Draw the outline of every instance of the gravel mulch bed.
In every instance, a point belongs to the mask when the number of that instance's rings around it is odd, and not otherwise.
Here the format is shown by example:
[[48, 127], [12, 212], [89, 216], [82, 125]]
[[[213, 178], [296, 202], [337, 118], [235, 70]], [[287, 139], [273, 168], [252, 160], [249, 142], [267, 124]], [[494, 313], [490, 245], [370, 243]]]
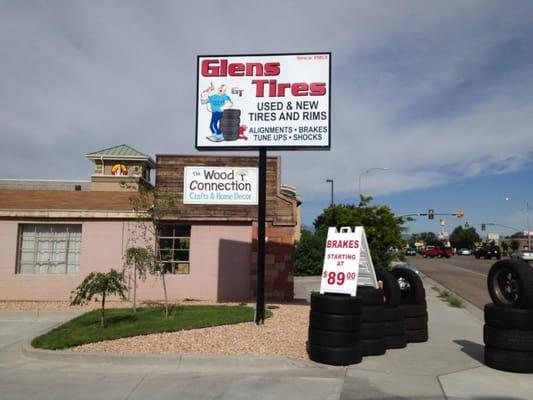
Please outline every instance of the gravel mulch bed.
[[[126, 354], [184, 354], [229, 355], [285, 356], [308, 360], [305, 344], [307, 340], [309, 317], [309, 305], [280, 304], [274, 306], [272, 317], [265, 320], [265, 325], [258, 326], [253, 322], [199, 329], [140, 336], [88, 344], [72, 348], [66, 351], [79, 352], [106, 352]], [[100, 303], [92, 302], [85, 306], [70, 306], [68, 301], [0, 301], [0, 310], [78, 311], [89, 311], [100, 307]], [[131, 302], [111, 301], [105, 308], [115, 308], [132, 307]], [[184, 304], [217, 304], [211, 302], [187, 301]], [[141, 303], [140, 306], [147, 305], [155, 305], [152, 303]]]
[[73, 352], [108, 352], [126, 354], [177, 354], [236, 355], [274, 356], [286, 356], [302, 359], [308, 359], [306, 348], [307, 333], [309, 318], [309, 305], [304, 305], [281, 304], [272, 310], [273, 316], [265, 320], [265, 325], [258, 326], [253, 322], [207, 328], [166, 333], [153, 334], [87, 344], [68, 349]]

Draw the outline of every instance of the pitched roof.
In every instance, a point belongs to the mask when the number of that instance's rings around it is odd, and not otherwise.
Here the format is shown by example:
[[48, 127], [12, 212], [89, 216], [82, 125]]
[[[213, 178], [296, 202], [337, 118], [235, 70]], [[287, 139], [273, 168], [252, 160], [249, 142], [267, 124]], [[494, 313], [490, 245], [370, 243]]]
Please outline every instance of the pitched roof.
[[131, 211], [132, 205], [130, 198], [133, 192], [121, 191], [70, 191], [48, 190], [0, 190], [0, 210], [94, 210]]
[[110, 157], [127, 157], [146, 158], [150, 158], [149, 156], [125, 144], [120, 145], [104, 149], [99, 151], [89, 153], [85, 156], [90, 157], [99, 157], [103, 156]]

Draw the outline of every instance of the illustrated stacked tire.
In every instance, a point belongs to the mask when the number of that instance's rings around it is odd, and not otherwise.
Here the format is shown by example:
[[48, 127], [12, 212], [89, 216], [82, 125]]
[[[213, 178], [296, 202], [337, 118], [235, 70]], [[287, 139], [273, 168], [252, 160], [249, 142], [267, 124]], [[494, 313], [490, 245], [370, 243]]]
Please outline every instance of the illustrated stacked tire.
[[527, 373], [533, 373], [533, 269], [528, 263], [521, 260], [502, 260], [495, 263], [491, 268], [488, 275], [488, 288], [493, 304], [486, 304], [484, 310], [485, 321], [484, 330], [485, 356], [485, 364], [492, 368], [505, 371]]
[[399, 348], [404, 348], [407, 344], [407, 340], [405, 334], [405, 325], [403, 313], [400, 307], [400, 290], [398, 282], [390, 272], [378, 269], [376, 272], [377, 279], [383, 283], [384, 303], [384, 314], [383, 318], [384, 328], [384, 341], [386, 349]]
[[361, 356], [383, 355], [386, 351], [385, 340], [384, 306], [383, 299], [384, 299], [383, 290], [367, 286], [358, 286], [357, 291], [357, 297], [361, 300], [362, 306], [361, 313], [360, 342]]
[[404, 317], [405, 329], [405, 335], [407, 343], [419, 343], [428, 341], [428, 319], [427, 304], [425, 298], [425, 291], [422, 280], [417, 273], [409, 269], [400, 267], [392, 270], [391, 273], [396, 279], [399, 285], [400, 291], [400, 308]]
[[222, 132], [225, 141], [232, 141], [237, 140], [239, 136], [240, 122], [240, 117], [241, 111], [237, 109], [228, 109], [223, 111], [223, 115], [220, 121], [219, 127]]
[[335, 365], [347, 365], [360, 363], [362, 359], [360, 346], [361, 298], [340, 294], [321, 294], [314, 291], [311, 295], [311, 305], [308, 342], [308, 353], [311, 360], [324, 364]]

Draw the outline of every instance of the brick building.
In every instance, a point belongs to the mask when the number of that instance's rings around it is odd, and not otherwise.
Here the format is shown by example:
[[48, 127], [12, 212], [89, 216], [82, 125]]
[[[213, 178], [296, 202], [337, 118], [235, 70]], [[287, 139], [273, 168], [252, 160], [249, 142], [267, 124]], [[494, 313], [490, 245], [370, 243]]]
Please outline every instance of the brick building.
[[[139, 212], [132, 207], [131, 198], [137, 186], [152, 187], [150, 170], [156, 168], [156, 188], [159, 198], [173, 197], [176, 201], [166, 210], [159, 226], [159, 252], [168, 272], [166, 279], [169, 298], [177, 300], [187, 298], [222, 301], [239, 301], [252, 300], [255, 293], [257, 254], [257, 206], [252, 204], [219, 204], [184, 201], [185, 168], [223, 168], [244, 172], [257, 167], [259, 161], [254, 157], [158, 155], [155, 162], [148, 156], [126, 145], [122, 145], [85, 155], [95, 166], [90, 181], [56, 181], [0, 180], [0, 300], [66, 300], [74, 288], [92, 271], [107, 271], [111, 268], [121, 269], [126, 248], [135, 244], [135, 233], [139, 228]], [[299, 201], [293, 188], [280, 185], [280, 157], [272, 157], [267, 160], [267, 228], [265, 293], [268, 300], [289, 301], [293, 296], [293, 249], [299, 234]], [[156, 277], [150, 277], [138, 283], [139, 300], [162, 299], [161, 283]]]

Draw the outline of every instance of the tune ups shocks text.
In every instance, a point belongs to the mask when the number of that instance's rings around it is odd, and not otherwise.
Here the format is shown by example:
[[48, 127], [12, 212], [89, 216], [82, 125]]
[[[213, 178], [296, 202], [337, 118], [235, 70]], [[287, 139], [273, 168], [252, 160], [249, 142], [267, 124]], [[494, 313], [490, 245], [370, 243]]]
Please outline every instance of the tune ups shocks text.
[[[281, 71], [281, 66], [279, 62], [254, 63], [229, 63], [227, 59], [214, 59], [203, 59], [201, 66], [201, 73], [203, 77], [274, 77], [280, 75]], [[251, 83], [255, 86], [255, 97], [284, 97], [288, 94], [295, 96], [324, 96], [327, 92], [326, 82], [294, 82], [290, 83], [284, 82], [278, 82], [277, 79], [252, 79]]]

